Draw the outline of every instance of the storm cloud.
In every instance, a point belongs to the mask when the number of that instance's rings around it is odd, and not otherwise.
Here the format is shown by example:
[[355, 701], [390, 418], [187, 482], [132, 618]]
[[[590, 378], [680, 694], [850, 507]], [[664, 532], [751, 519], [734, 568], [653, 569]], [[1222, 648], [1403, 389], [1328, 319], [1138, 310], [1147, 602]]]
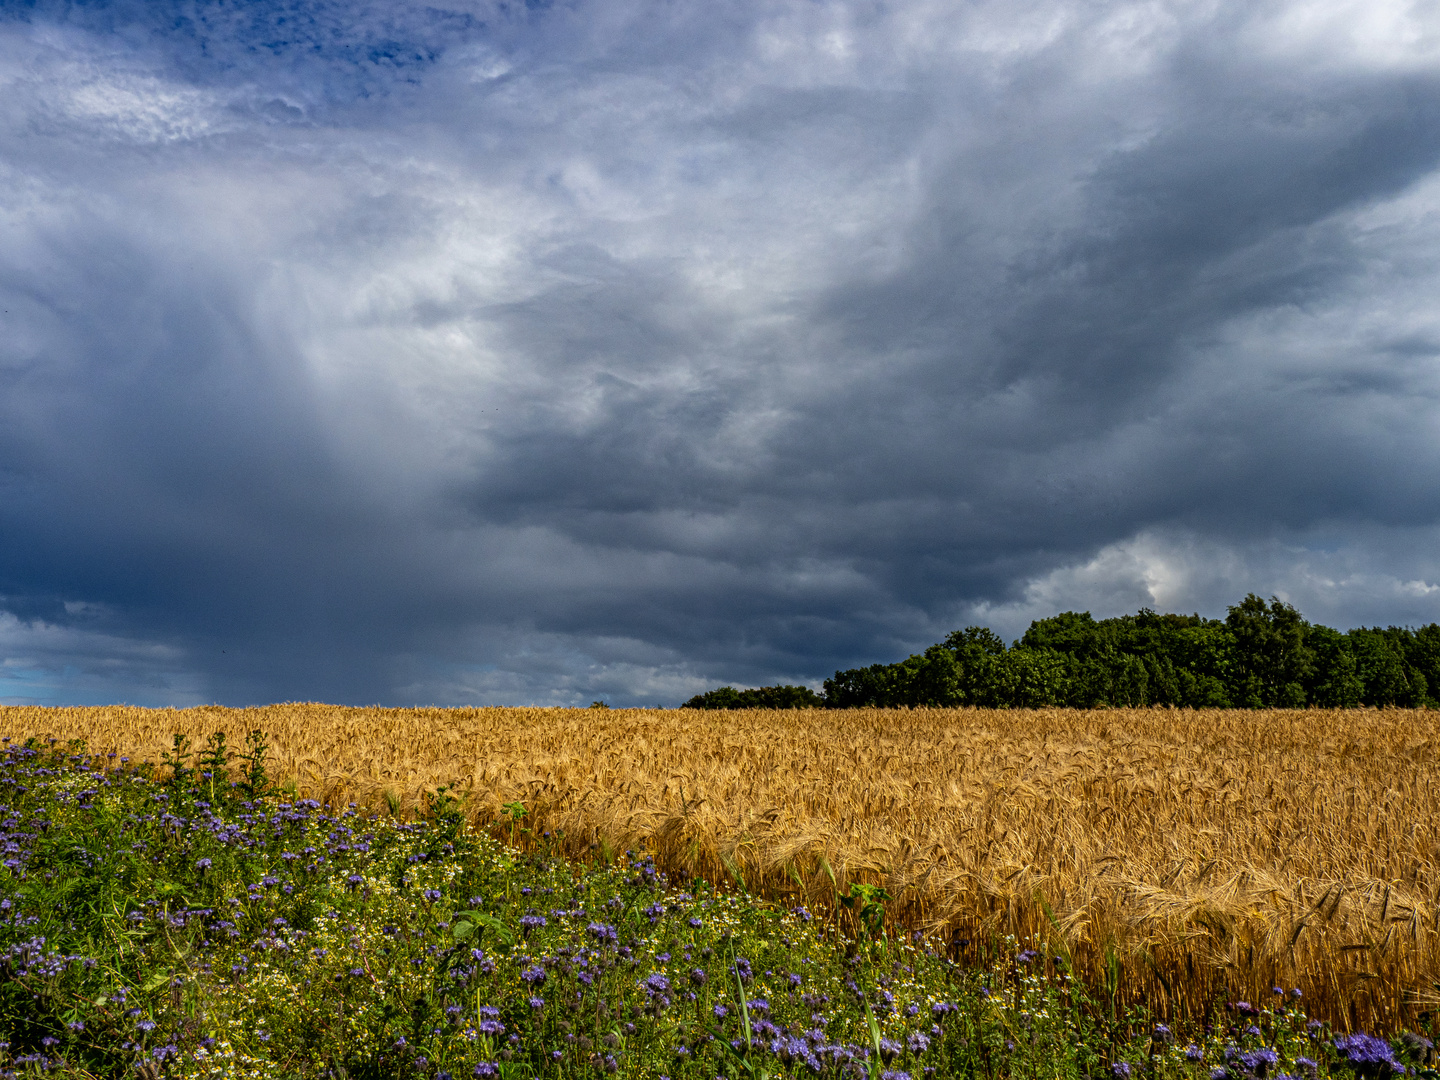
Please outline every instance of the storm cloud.
[[895, 659], [976, 621], [1013, 638], [1034, 618], [1073, 608], [1111, 616], [1143, 606], [1216, 615], [1249, 591], [1290, 599], [1310, 618], [1341, 627], [1440, 620], [1440, 17], [1424, 2], [1155, 2], [667, 3], [0, 2], [0, 700], [37, 702], [511, 704], [673, 704], [710, 685], [820, 681], [838, 667]]

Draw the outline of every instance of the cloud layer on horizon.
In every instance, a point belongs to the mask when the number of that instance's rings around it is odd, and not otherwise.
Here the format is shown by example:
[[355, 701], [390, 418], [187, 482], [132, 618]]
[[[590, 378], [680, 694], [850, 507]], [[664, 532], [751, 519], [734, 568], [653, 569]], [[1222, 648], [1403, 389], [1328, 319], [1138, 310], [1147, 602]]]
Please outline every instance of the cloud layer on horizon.
[[1094, 2], [373, 4], [212, 2], [65, 4], [0, 4], [0, 701], [432, 703], [672, 704], [710, 685], [818, 681], [840, 666], [894, 659], [972, 621], [1016, 637], [1030, 619], [1072, 607], [1108, 616], [1145, 606], [1217, 614], [1248, 591], [1277, 593], [1331, 626], [1440, 620], [1440, 35], [1421, 4]]

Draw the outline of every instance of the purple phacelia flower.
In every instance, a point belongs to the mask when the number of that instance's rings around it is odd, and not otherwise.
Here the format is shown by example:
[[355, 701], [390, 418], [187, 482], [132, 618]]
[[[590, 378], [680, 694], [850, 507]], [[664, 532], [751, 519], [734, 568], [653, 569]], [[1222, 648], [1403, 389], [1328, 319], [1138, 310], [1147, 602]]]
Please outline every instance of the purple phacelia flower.
[[1363, 1033], [1355, 1033], [1337, 1037], [1334, 1041], [1335, 1048], [1359, 1076], [1379, 1078], [1404, 1075], [1406, 1070], [1395, 1061], [1393, 1049], [1385, 1040]]
[[1240, 1055], [1239, 1060], [1245, 1069], [1258, 1080], [1264, 1080], [1278, 1063], [1278, 1055], [1273, 1049], [1261, 1048]]

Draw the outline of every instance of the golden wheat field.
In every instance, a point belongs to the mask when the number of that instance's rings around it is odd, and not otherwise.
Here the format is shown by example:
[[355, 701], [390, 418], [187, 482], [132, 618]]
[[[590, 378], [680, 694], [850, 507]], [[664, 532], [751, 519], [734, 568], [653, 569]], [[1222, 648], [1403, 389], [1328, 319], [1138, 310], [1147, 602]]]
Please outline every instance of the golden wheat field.
[[467, 794], [471, 819], [494, 829], [503, 803], [522, 800], [535, 831], [563, 831], [571, 855], [646, 845], [666, 868], [833, 913], [835, 892], [856, 880], [882, 884], [891, 894], [895, 925], [939, 935], [960, 955], [996, 934], [1046, 938], [1052, 952], [1066, 952], [1093, 988], [1118, 978], [1121, 998], [1146, 998], [1167, 1017], [1197, 1016], [1222, 995], [1254, 998], [1276, 985], [1301, 987], [1311, 1014], [1345, 1026], [1393, 1029], [1440, 1003], [1440, 814], [1433, 761], [1440, 734], [1440, 713], [1423, 711], [959, 710], [756, 711], [500, 709], [363, 709], [292, 703], [256, 709], [6, 708], [0, 733], [85, 740], [89, 748], [156, 761], [178, 731], [199, 742], [219, 730], [237, 747], [252, 728], [266, 732], [279, 770], [304, 797], [415, 812], [425, 791], [446, 783]]

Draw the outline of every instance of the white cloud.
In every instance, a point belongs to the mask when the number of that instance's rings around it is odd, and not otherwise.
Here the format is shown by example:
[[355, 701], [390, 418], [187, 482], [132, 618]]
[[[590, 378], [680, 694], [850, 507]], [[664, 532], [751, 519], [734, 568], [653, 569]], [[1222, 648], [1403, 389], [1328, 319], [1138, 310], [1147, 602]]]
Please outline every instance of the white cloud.
[[1016, 601], [974, 605], [962, 614], [968, 620], [987, 624], [1015, 639], [1032, 621], [1068, 610], [1089, 610], [1097, 619], [1132, 613], [1142, 607], [1223, 618], [1227, 607], [1251, 592], [1292, 603], [1311, 621], [1347, 629], [1357, 625], [1419, 625], [1440, 621], [1440, 587], [1422, 579], [1405, 579], [1403, 568], [1425, 567], [1432, 580], [1440, 580], [1440, 559], [1429, 553], [1440, 551], [1440, 530], [1432, 528], [1388, 535], [1373, 530], [1337, 543], [1334, 537], [1312, 539], [1311, 543], [1270, 541], [1243, 545], [1174, 531], [1147, 531], [1121, 542], [1107, 545], [1089, 559], [1056, 568], [1025, 582]]

